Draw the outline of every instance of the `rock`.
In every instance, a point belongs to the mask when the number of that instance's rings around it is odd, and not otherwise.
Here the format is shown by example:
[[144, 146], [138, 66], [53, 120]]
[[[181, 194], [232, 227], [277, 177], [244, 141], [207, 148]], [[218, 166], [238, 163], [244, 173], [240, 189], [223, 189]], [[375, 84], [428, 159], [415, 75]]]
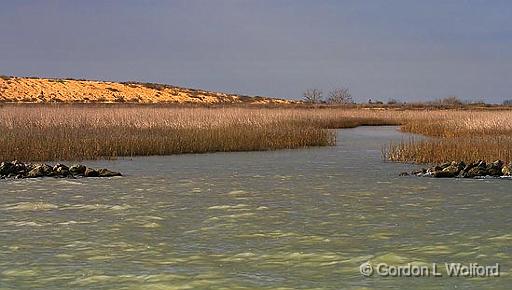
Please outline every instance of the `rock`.
[[460, 170], [459, 170], [458, 166], [454, 166], [459, 164], [455, 163], [455, 165], [451, 165], [447, 167], [442, 170], [434, 172], [433, 176], [437, 178], [451, 178], [455, 177], [459, 174]]
[[99, 169], [98, 172], [99, 176], [102, 177], [107, 177], [122, 176], [122, 174], [118, 172], [116, 172], [106, 169]]
[[69, 168], [69, 172], [74, 175], [84, 175], [84, 174], [86, 171], [86, 166], [79, 164], [75, 164]]
[[488, 168], [488, 166], [485, 161], [480, 160], [466, 165], [464, 168], [460, 173], [459, 176], [461, 177], [468, 178], [472, 178], [480, 176], [485, 176], [489, 175]]
[[99, 177], [99, 172], [91, 168], [86, 168], [85, 173], [84, 171], [84, 176], [87, 177]]
[[[455, 177], [462, 178], [472, 178], [490, 176], [494, 177], [507, 176], [512, 176], [512, 162], [508, 164], [501, 160], [497, 160], [491, 163], [487, 163], [484, 161], [480, 160], [478, 161], [466, 164], [464, 161], [456, 162], [458, 161], [447, 162], [440, 165], [436, 165], [425, 169], [414, 171], [410, 174], [418, 176], [432, 176], [438, 178], [451, 178]], [[405, 172], [401, 172], [400, 176], [404, 176], [409, 175]]]
[[433, 176], [436, 178], [450, 178], [455, 176], [449, 172], [442, 170], [438, 171], [437, 171], [433, 173]]
[[14, 172], [19, 175], [23, 175], [27, 172], [27, 168], [26, 164], [18, 161], [14, 161], [13, 163], [14, 167]]
[[512, 164], [508, 164], [510, 165], [506, 165], [502, 167], [502, 175], [505, 176], [511, 176], [512, 174], [512, 166], [511, 166]]
[[97, 170], [92, 169], [80, 164], [76, 164], [68, 168], [66, 165], [59, 163], [52, 167], [46, 164], [42, 164], [24, 163], [16, 161], [11, 162], [0, 162], [0, 179], [11, 178], [21, 179], [22, 178], [55, 177], [64, 177], [75, 178], [74, 175], [77, 175], [87, 177], [105, 177], [122, 176], [121, 172], [116, 172], [105, 168]]
[[458, 163], [453, 164], [455, 165], [450, 165], [450, 166], [444, 169], [443, 168], [443, 172], [447, 172], [446, 173], [453, 176], [454, 177], [458, 175], [460, 171], [458, 164]]
[[54, 175], [53, 170], [54, 169], [50, 166], [46, 164], [42, 164], [41, 166], [46, 177], [47, 176], [52, 176]]
[[11, 162], [3, 162], [1, 163], [0, 164], [0, 175], [2, 176], [6, 176], [12, 173], [15, 169], [15, 165]]
[[434, 174], [434, 173], [438, 171], [442, 171], [444, 169], [440, 166], [434, 166], [429, 168], [428, 168], [426, 173]]
[[462, 171], [465, 173], [469, 172], [471, 169], [478, 166], [478, 163], [474, 162], [473, 163], [467, 164]]
[[479, 166], [478, 166], [471, 169], [466, 173], [465, 177], [470, 178], [472, 178], [482, 176], [487, 176], [488, 174], [486, 168], [482, 168]]
[[36, 166], [28, 172], [27, 177], [28, 178], [36, 178], [45, 176], [46, 169], [45, 171], [44, 165], [38, 165]]
[[485, 161], [481, 161], [481, 160], [477, 162], [477, 167], [484, 169], [487, 168], [487, 165]]
[[427, 169], [426, 168], [422, 168], [421, 170], [414, 171], [410, 174], [419, 176], [427, 173]]
[[501, 160], [497, 160], [492, 163], [493, 165], [498, 167], [502, 167], [504, 166], [504, 162]]
[[502, 174], [503, 161], [499, 160], [487, 165], [487, 167], [486, 167], [488, 175], [496, 177], [501, 176]]
[[31, 168], [32, 168], [27, 174], [27, 178], [34, 178], [48, 176], [53, 176], [53, 168], [46, 164], [37, 164], [32, 166], [28, 167]]
[[461, 161], [456, 164], [456, 165], [459, 170], [460, 171], [461, 171], [466, 167], [466, 163], [463, 161]]
[[57, 164], [53, 167], [53, 171], [56, 176], [58, 176], [67, 177], [70, 173], [69, 168], [65, 165], [61, 164]]
[[452, 166], [452, 162], [448, 162], [444, 163], [440, 165], [439, 166], [441, 170], [446, 168], [450, 166], [451, 164]]

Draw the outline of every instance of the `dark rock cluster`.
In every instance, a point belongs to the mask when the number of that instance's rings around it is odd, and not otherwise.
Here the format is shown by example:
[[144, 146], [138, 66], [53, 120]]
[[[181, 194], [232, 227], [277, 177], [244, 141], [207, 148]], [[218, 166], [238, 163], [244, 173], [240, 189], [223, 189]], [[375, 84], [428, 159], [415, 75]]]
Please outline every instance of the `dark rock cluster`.
[[78, 177], [106, 177], [121, 176], [121, 173], [112, 171], [107, 169], [100, 169], [96, 170], [80, 164], [73, 165], [69, 167], [60, 163], [53, 166], [47, 164], [25, 163], [17, 161], [10, 162], [0, 162], [0, 179], [9, 178], [14, 178], [18, 179], [27, 178], [52, 177], [58, 177], [62, 178], [67, 177], [71, 178]]
[[[410, 174], [420, 176], [428, 176], [438, 178], [470, 178], [493, 177], [498, 177], [511, 176], [512, 167], [512, 163], [508, 164], [500, 160], [498, 160], [491, 163], [487, 163], [484, 161], [478, 161], [467, 164], [463, 161], [457, 162], [458, 161], [448, 162], [428, 168], [424, 168], [418, 171], [415, 171]], [[405, 172], [400, 174], [402, 176], [410, 175], [409, 173]]]

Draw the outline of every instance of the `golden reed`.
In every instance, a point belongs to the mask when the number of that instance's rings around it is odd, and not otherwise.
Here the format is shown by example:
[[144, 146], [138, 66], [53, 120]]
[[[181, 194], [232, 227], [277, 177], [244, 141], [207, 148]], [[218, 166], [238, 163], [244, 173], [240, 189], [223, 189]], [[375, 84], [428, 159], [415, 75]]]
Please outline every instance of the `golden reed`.
[[512, 161], [512, 110], [493, 110], [489, 111], [447, 111], [440, 116], [429, 116], [410, 121], [401, 127], [402, 131], [425, 135], [431, 138], [416, 138], [403, 141], [397, 144], [391, 144], [384, 154], [387, 159], [395, 161], [422, 163], [440, 163], [450, 161], [458, 161], [473, 162], [479, 160], [490, 162], [497, 160]]
[[364, 123], [373, 124], [381, 124], [383, 120], [375, 119], [364, 120], [354, 115], [338, 114], [329, 110], [319, 112], [309, 109], [284, 109], [253, 107], [221, 107], [215, 108], [131, 105], [37, 105], [0, 105], [0, 160], [40, 161], [63, 160], [76, 160], [108, 158], [123, 156], [158, 155], [231, 151], [245, 151], [268, 150], [314, 146], [327, 146], [335, 144], [335, 132], [326, 128], [353, 127]]
[[362, 125], [402, 125], [402, 130], [434, 137], [430, 139], [407, 140], [390, 146], [385, 153], [387, 159], [397, 161], [430, 163], [450, 160], [497, 159], [510, 160], [512, 128], [508, 121], [512, 119], [512, 110], [439, 110], [387, 108], [301, 107], [284, 106], [268, 107], [246, 106], [206, 107], [155, 105], [138, 105], [116, 104], [107, 105], [61, 104], [45, 105], [41, 104], [25, 105], [5, 104], [0, 106], [0, 160], [40, 161], [63, 160], [76, 160], [189, 153], [269, 150], [315, 146], [329, 146], [335, 144], [335, 132], [329, 129], [354, 127]]

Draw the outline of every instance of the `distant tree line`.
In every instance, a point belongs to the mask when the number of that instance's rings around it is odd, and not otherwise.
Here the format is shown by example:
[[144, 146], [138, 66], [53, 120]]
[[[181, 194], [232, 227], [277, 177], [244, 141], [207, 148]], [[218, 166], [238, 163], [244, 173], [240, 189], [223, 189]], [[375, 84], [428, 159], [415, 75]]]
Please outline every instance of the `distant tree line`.
[[[322, 90], [315, 88], [306, 89], [303, 94], [303, 98], [304, 102], [312, 104], [322, 104], [345, 105], [355, 104], [354, 100], [350, 91], [347, 87], [341, 87], [331, 90], [325, 97]], [[408, 105], [417, 106], [450, 107], [460, 107], [468, 105], [488, 105], [484, 100], [476, 101], [470, 101], [464, 100], [457, 96], [452, 96], [454, 95], [429, 101], [411, 102], [400, 101], [394, 98], [390, 98], [385, 104], [383, 101], [368, 99], [368, 105], [379, 105], [404, 106]], [[503, 102], [503, 105], [508, 106], [512, 106], [512, 99], [508, 99]]]
[[348, 88], [344, 87], [341, 87], [331, 90], [325, 99], [323, 93], [320, 89], [306, 89], [303, 95], [303, 98], [306, 103], [319, 104], [323, 103], [330, 104], [353, 104], [354, 102], [353, 98]]

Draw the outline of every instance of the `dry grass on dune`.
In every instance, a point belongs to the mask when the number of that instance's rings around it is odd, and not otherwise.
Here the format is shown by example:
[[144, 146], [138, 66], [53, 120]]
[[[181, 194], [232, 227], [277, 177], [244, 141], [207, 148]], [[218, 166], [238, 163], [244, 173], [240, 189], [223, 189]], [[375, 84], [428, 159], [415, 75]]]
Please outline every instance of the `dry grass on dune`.
[[497, 160], [512, 161], [512, 115], [512, 111], [448, 111], [440, 118], [431, 117], [421, 120], [412, 120], [401, 127], [403, 131], [429, 136], [434, 138], [404, 141], [390, 146], [385, 154], [387, 159], [395, 161], [423, 163], [438, 163], [455, 160], [469, 162], [480, 160], [491, 162]]
[[327, 128], [353, 127], [358, 125], [399, 124], [401, 116], [385, 117], [380, 113], [360, 113], [344, 110], [325, 110], [273, 108], [245, 108], [241, 107], [213, 108], [138, 106], [113, 105], [109, 106], [59, 105], [41, 105], [35, 106], [13, 105], [0, 106], [0, 160], [44, 161], [51, 160], [74, 160], [108, 158], [114, 158], [120, 156], [155, 155], [228, 151], [249, 151], [334, 145], [335, 141], [335, 133]]

